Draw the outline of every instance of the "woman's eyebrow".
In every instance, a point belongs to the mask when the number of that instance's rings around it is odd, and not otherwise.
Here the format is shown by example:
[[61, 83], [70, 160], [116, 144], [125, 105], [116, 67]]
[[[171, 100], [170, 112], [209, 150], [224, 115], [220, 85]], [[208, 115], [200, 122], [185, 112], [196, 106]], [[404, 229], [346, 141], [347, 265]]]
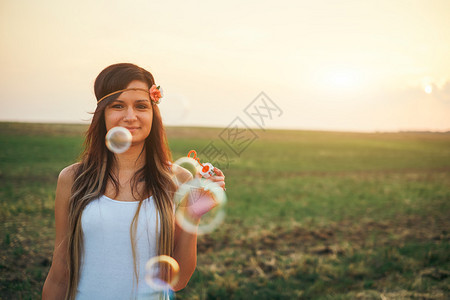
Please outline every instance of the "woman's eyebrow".
[[[150, 100], [146, 99], [137, 99], [139, 100], [135, 100], [135, 102], [150, 102]], [[125, 102], [124, 100], [116, 99], [111, 102], [116, 102], [125, 103]]]

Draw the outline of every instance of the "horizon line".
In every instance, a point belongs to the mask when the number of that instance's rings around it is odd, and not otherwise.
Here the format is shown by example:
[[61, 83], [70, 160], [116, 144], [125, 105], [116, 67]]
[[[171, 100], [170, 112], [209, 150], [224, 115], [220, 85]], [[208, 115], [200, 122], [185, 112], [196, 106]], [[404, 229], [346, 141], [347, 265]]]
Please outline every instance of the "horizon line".
[[[450, 134], [450, 128], [443, 130], [410, 129], [408, 130], [369, 130], [365, 131], [343, 130], [323, 129], [313, 128], [304, 128], [282, 127], [272, 127], [263, 129], [259, 127], [253, 127], [249, 126], [250, 130], [263, 131], [275, 131], [279, 130], [292, 131], [302, 131], [325, 132], [348, 133], [429, 133]], [[87, 126], [90, 124], [86, 122], [82, 122], [44, 121], [28, 121], [6, 120], [0, 120], [0, 123], [32, 124], [49, 125], [80, 125]], [[164, 127], [169, 128], [194, 128], [217, 129], [225, 129], [226, 127], [196, 124], [198, 125], [193, 124], [191, 125], [164, 125]]]

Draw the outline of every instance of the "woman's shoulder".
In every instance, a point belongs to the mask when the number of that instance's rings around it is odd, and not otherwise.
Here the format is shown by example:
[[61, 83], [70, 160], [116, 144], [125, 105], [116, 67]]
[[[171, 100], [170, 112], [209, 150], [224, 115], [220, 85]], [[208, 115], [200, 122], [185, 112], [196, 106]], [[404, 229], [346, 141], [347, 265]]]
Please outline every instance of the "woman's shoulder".
[[80, 163], [78, 162], [76, 163], [75, 163], [66, 167], [59, 173], [58, 182], [60, 182], [63, 184], [69, 184], [73, 183], [76, 171], [80, 165]]
[[55, 206], [55, 214], [58, 212], [63, 215], [62, 219], [66, 219], [67, 207], [71, 196], [71, 192], [74, 181], [77, 168], [79, 165], [79, 163], [75, 163], [63, 169], [60, 173], [58, 177], [57, 185], [56, 189]]

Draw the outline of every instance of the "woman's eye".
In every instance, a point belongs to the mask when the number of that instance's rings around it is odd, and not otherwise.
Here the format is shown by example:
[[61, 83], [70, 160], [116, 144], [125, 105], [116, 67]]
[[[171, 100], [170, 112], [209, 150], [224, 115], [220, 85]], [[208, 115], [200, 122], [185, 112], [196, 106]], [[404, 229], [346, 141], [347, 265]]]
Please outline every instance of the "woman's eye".
[[119, 109], [123, 107], [121, 104], [115, 104], [111, 106], [113, 107], [111, 108]]
[[141, 109], [147, 109], [148, 107], [148, 105], [142, 104], [136, 106], [138, 107], [136, 108]]

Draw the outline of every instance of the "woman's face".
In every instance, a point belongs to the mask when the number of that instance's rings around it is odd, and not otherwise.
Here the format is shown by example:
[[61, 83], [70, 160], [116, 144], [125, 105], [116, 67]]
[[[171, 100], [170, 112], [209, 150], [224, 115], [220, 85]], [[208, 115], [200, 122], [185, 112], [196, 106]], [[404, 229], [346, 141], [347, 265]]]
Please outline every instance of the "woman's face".
[[[140, 90], [131, 90], [122, 92], [118, 98], [107, 105], [105, 109], [105, 122], [107, 131], [114, 127], [119, 126], [127, 128], [131, 133], [133, 137], [132, 144], [136, 144], [143, 143], [150, 133], [152, 125], [153, 113], [151, 101], [148, 93]], [[144, 82], [135, 80], [130, 83], [126, 88], [140, 88], [148, 91], [149, 89], [148, 85]]]

